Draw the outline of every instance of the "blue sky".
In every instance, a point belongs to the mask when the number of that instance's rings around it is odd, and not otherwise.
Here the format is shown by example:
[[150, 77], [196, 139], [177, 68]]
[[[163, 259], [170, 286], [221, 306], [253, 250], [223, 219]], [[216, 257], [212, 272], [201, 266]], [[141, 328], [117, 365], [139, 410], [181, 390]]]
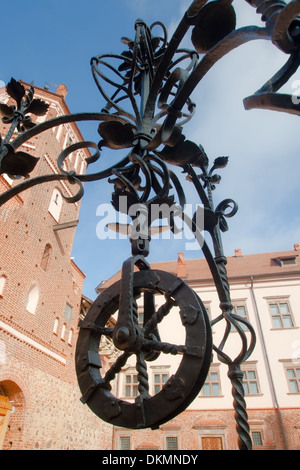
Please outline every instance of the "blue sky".
[[[287, 57], [269, 42], [256, 41], [240, 48], [222, 59], [202, 81], [193, 94], [193, 99], [197, 104], [197, 112], [185, 131], [187, 138], [203, 145], [211, 161], [221, 155], [229, 155], [229, 165], [221, 172], [222, 182], [215, 192], [216, 204], [226, 198], [233, 198], [240, 206], [237, 215], [228, 221], [230, 229], [223, 237], [225, 254], [232, 257], [235, 248], [241, 248], [244, 254], [292, 249], [294, 243], [300, 243], [299, 184], [300, 165], [299, 152], [299, 117], [286, 114], [259, 110], [245, 111], [242, 100], [260, 88], [286, 61]], [[69, 88], [66, 100], [71, 112], [98, 111], [105, 104], [93, 81], [89, 65], [91, 56], [107, 52], [120, 53], [125, 49], [120, 40], [122, 36], [133, 38], [135, 19], [141, 18], [150, 25], [158, 19], [172, 32], [190, 2], [178, 0], [124, 0], [106, 1], [88, 0], [84, 2], [77, 0], [16, 0], [1, 3], [1, 52], [0, 81], [7, 83], [11, 77], [34, 83], [39, 86], [64, 83]], [[93, 299], [95, 295], [94, 289], [101, 281], [110, 277], [121, 268], [123, 261], [130, 256], [129, 240], [99, 240], [95, 231], [100, 218], [95, 214], [100, 203], [110, 203], [112, 185], [102, 181], [86, 184], [73, 252], [75, 261], [86, 275], [84, 293]], [[151, 242], [150, 262], [176, 259], [178, 251], [184, 251], [186, 258], [202, 257], [201, 251], [186, 250], [186, 241], [160, 240]], [[244, 0], [234, 0], [240, 26], [252, 24], [262, 25], [260, 18]], [[98, 141], [97, 125], [81, 126], [85, 138]], [[109, 164], [112, 155], [103, 153], [101, 165]], [[197, 202], [188, 186], [188, 202]], [[289, 82], [285, 91], [292, 94], [293, 82]], [[189, 37], [184, 46], [192, 48]], [[300, 70], [292, 80], [300, 80]]]

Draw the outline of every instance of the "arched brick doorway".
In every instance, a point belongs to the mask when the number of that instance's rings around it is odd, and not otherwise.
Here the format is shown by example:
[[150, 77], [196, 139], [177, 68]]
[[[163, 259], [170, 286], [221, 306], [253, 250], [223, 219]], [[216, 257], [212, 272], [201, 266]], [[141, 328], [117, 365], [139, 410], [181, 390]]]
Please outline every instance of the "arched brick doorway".
[[0, 394], [0, 451], [3, 447], [4, 437], [5, 437], [6, 431], [8, 427], [9, 420], [12, 407], [12, 405], [10, 402], [8, 397], [5, 397]]
[[20, 449], [21, 448], [24, 413], [24, 396], [19, 386], [14, 382], [9, 380], [0, 382], [0, 450]]

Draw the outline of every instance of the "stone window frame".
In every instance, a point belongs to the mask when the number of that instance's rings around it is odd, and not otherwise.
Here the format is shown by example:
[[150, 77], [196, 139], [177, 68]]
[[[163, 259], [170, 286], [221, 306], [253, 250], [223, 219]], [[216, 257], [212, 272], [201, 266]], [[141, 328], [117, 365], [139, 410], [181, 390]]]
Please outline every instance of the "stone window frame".
[[133, 450], [132, 447], [133, 444], [132, 439], [132, 433], [130, 430], [120, 429], [115, 429], [116, 434], [115, 441], [115, 450], [122, 450], [121, 445], [121, 440], [125, 438], [129, 439], [129, 445], [130, 449], [128, 450]]
[[[264, 298], [267, 302], [272, 328], [270, 329], [275, 330], [285, 330], [291, 328], [295, 328], [296, 326], [294, 317], [290, 301], [290, 295], [281, 295], [283, 296], [279, 296], [265, 297]], [[281, 321], [282, 325], [280, 327], [276, 327], [274, 324], [270, 306], [270, 305], [274, 304], [287, 304], [288, 308], [288, 313], [287, 315], [289, 316], [291, 320], [292, 326], [284, 326], [284, 322], [283, 322], [281, 317], [285, 315], [280, 312], [280, 308], [279, 310], [279, 314]]]
[[1, 274], [0, 279], [0, 298], [3, 298], [3, 294], [6, 284], [7, 280], [7, 276], [5, 274]]
[[295, 379], [297, 383], [297, 385], [298, 391], [291, 391], [290, 385], [291, 377], [288, 377], [288, 375], [287, 371], [292, 369], [296, 371], [296, 370], [300, 370], [300, 366], [299, 361], [289, 360], [281, 360], [279, 361], [283, 364], [285, 377], [287, 382], [287, 394], [290, 395], [299, 395], [300, 393], [300, 377], [295, 374]]
[[[249, 316], [247, 304], [247, 298], [241, 298], [239, 299], [233, 299], [231, 302], [233, 306], [233, 313], [238, 316], [248, 321], [249, 321]], [[239, 315], [238, 311], [236, 310], [240, 307], [243, 307], [245, 310], [245, 316]], [[248, 330], [248, 328], [245, 324], [240, 322], [241, 323], [239, 323], [243, 330]], [[235, 332], [237, 331], [233, 324], [232, 326], [231, 324], [231, 332]]]
[[[245, 381], [243, 376], [243, 384], [245, 395], [245, 396], [250, 397], [256, 396], [260, 396], [262, 395], [258, 374], [257, 367], [256, 365], [257, 361], [250, 361], [242, 364], [242, 371], [245, 375], [245, 372], [255, 372], [255, 379], [248, 378]], [[244, 382], [246, 382], [250, 384], [251, 382], [255, 382], [257, 386], [257, 392], [255, 393], [251, 393], [251, 390], [249, 386], [249, 389], [250, 393], [247, 393], [244, 386]]]
[[34, 315], [35, 315], [37, 308], [39, 300], [40, 295], [40, 291], [37, 283], [33, 283], [30, 288], [27, 295], [25, 302], [25, 307], [26, 311]]
[[162, 449], [165, 450], [171, 450], [167, 448], [167, 443], [169, 438], [176, 438], [177, 440], [177, 449], [175, 450], [180, 450], [182, 449], [181, 436], [181, 427], [177, 425], [166, 424], [161, 427], [161, 429], [163, 432], [163, 440]]
[[[203, 386], [200, 393], [199, 398], [216, 398], [223, 397], [221, 384], [220, 369], [220, 364], [218, 363], [214, 364], [212, 364], [209, 371]], [[207, 381], [210, 384], [215, 383], [208, 379], [211, 373], [216, 373], [218, 377], [219, 394], [215, 395], [211, 394], [207, 395], [204, 394], [203, 388], [206, 383], [207, 385]], [[210, 385], [210, 389], [211, 391], [211, 387]]]
[[170, 376], [169, 370], [171, 366], [169, 365], [165, 365], [161, 364], [163, 365], [156, 365], [150, 366], [150, 367], [152, 371], [152, 388], [153, 394], [159, 393], [157, 392], [159, 391], [155, 391], [155, 375], [167, 375], [166, 381], [163, 383], [161, 380], [160, 385], [160, 391], [163, 387], [164, 383], [166, 383], [168, 380]]
[[48, 207], [48, 211], [49, 213], [54, 219], [57, 223], [59, 221], [62, 209], [63, 202], [63, 198], [60, 190], [56, 187], [55, 187], [52, 192], [51, 199]]

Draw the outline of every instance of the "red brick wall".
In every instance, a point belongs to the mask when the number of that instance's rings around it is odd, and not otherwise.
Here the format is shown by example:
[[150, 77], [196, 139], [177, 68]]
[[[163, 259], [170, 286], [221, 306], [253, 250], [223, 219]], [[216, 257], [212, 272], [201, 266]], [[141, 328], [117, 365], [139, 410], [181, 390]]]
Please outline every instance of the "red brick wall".
[[[132, 450], [139, 449], [149, 449], [166, 450], [165, 439], [166, 436], [178, 436], [179, 449], [184, 450], [197, 450], [201, 448], [201, 435], [223, 436], [223, 445], [225, 450], [238, 450], [238, 443], [233, 410], [209, 410], [205, 411], [199, 410], [186, 410], [171, 421], [161, 426], [159, 430], [131, 430], [117, 429], [114, 435], [113, 445], [113, 449], [119, 449], [119, 436], [126, 436], [130, 437]], [[273, 409], [263, 409], [259, 410], [248, 410], [248, 415], [250, 428], [250, 432], [255, 431], [260, 431], [262, 436], [263, 441], [262, 446], [254, 446], [253, 450], [285, 450], [285, 445], [277, 411]], [[300, 450], [300, 443], [299, 427], [300, 425], [299, 414], [292, 409], [281, 409], [287, 444], [289, 450]]]
[[[48, 211], [53, 190], [56, 186], [68, 197], [79, 189], [67, 181], [63, 185], [58, 181], [37, 186], [27, 190], [0, 208], [0, 277], [4, 275], [6, 280], [0, 299], [0, 394], [7, 396], [14, 404], [4, 442], [4, 449], [69, 449], [110, 448], [112, 428], [100, 422], [87, 407], [80, 402], [80, 394], [75, 373], [74, 356], [84, 275], [70, 258], [76, 227], [55, 231], [53, 227], [57, 222]], [[61, 133], [59, 142], [52, 129], [32, 139], [29, 144], [34, 148], [22, 146], [19, 150], [25, 151], [40, 159], [31, 177], [59, 171], [56, 165], [56, 158], [60, 152], [66, 135], [66, 126]], [[59, 224], [78, 220], [80, 204], [69, 204], [63, 201]], [[36, 284], [39, 290], [39, 298], [35, 313], [27, 312], [25, 304], [30, 288]], [[40, 266], [46, 244], [52, 247], [50, 261], [46, 271]], [[68, 321], [64, 316], [66, 302], [72, 307], [72, 318]], [[10, 187], [6, 180], [0, 175], [0, 193]], [[55, 117], [56, 109], [52, 105], [46, 118]], [[0, 132], [3, 138], [9, 128], [0, 123]], [[77, 127], [72, 124], [72, 136], [80, 137]], [[39, 97], [47, 99], [47, 92], [41, 91]], [[61, 99], [57, 96], [57, 106], [63, 106]], [[64, 323], [65, 337], [60, 337]], [[70, 331], [74, 334], [69, 345]], [[57, 319], [57, 331], [53, 331]]]

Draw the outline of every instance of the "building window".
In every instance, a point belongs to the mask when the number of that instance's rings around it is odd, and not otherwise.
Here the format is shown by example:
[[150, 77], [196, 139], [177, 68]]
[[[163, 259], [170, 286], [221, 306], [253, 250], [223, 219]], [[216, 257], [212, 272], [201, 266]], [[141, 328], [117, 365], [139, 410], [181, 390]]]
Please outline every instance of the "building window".
[[125, 397], [128, 398], [134, 398], [138, 396], [138, 381], [137, 374], [126, 374], [125, 377]]
[[68, 344], [71, 345], [72, 345], [72, 341], [74, 332], [75, 331], [71, 328], [69, 332], [68, 339]]
[[46, 272], [48, 270], [51, 257], [52, 249], [51, 245], [50, 244], [46, 244], [42, 257], [40, 265], [42, 269]]
[[145, 325], [144, 324], [144, 307], [142, 306], [138, 306], [138, 324], [141, 326]]
[[65, 341], [65, 337], [67, 325], [64, 323], [62, 327], [61, 336], [61, 340], [64, 341]]
[[62, 203], [63, 201], [62, 196], [60, 192], [56, 187], [53, 191], [51, 199], [48, 210], [49, 212], [58, 223], [62, 207]]
[[202, 388], [202, 396], [220, 396], [221, 394], [220, 379], [218, 370], [214, 370], [212, 369], [208, 374], [205, 382]]
[[11, 187], [14, 181], [12, 178], [10, 178], [7, 174], [3, 174], [0, 176], [4, 176], [3, 177], [7, 182]]
[[0, 278], [0, 296], [2, 296], [4, 288], [6, 281], [6, 276], [2, 275]]
[[56, 317], [54, 321], [53, 332], [56, 336], [57, 335], [59, 323], [59, 319], [57, 318]]
[[284, 257], [280, 257], [279, 259], [279, 262], [282, 267], [287, 266], [296, 265], [297, 263], [297, 261], [296, 256], [288, 256]]
[[292, 314], [289, 303], [287, 299], [279, 300], [275, 300], [269, 301], [269, 309], [271, 316], [273, 328], [290, 328], [295, 326], [293, 321]]
[[162, 389], [165, 383], [167, 382], [168, 378], [168, 373], [154, 373], [154, 394], [155, 394], [159, 393]]
[[178, 450], [178, 437], [176, 436], [167, 436], [166, 439], [166, 450]]
[[65, 141], [64, 148], [66, 148], [72, 145], [73, 142], [71, 137], [68, 135], [67, 134]]
[[35, 313], [37, 307], [39, 296], [39, 290], [37, 285], [34, 285], [30, 290], [25, 303], [25, 307], [27, 311], [33, 314]]
[[131, 444], [130, 440], [130, 436], [120, 436], [119, 439], [119, 450], [130, 450], [130, 444]]
[[243, 370], [244, 377], [243, 378], [243, 386], [245, 394], [246, 395], [255, 395], [259, 394], [259, 386], [258, 382], [257, 373], [254, 367], [248, 368]]
[[300, 367], [293, 366], [289, 366], [285, 369], [288, 382], [289, 392], [292, 393], [300, 393]]
[[[246, 305], [245, 301], [233, 301], [233, 313], [243, 319], [248, 320]], [[240, 325], [243, 330], [247, 330], [249, 328], [244, 323], [240, 322], [239, 323], [239, 327]], [[236, 329], [234, 325], [231, 325], [231, 327], [232, 331], [236, 331]]]
[[64, 313], [64, 318], [67, 322], [71, 322], [72, 319], [73, 309], [68, 303], [66, 303]]
[[254, 447], [258, 447], [263, 446], [262, 433], [259, 431], [254, 431], [250, 434], [252, 434], [252, 442]]

